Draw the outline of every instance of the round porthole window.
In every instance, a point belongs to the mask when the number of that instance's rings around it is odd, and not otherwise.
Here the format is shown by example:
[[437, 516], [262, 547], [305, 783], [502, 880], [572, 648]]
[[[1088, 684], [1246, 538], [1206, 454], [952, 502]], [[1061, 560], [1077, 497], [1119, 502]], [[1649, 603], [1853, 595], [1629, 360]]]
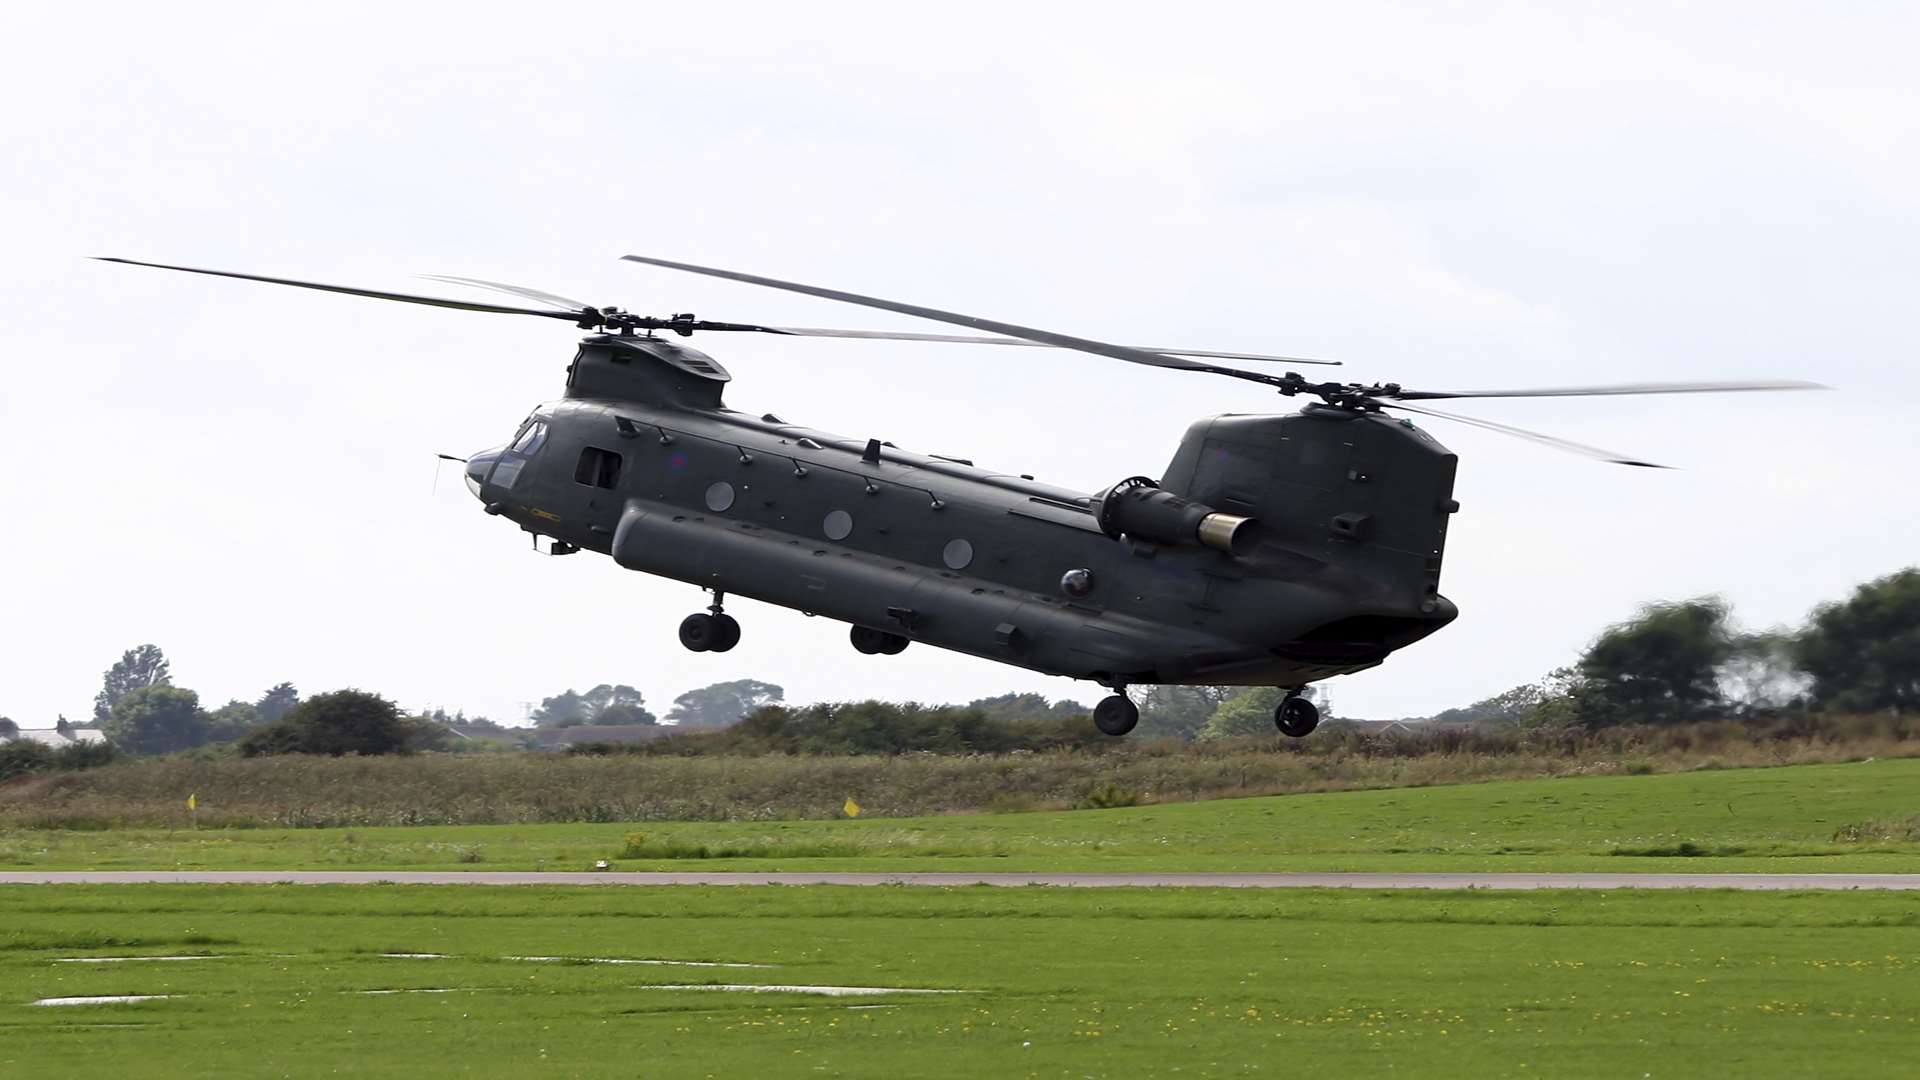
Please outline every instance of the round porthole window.
[[943, 551], [943, 562], [950, 570], [962, 570], [970, 564], [974, 556], [974, 547], [967, 539], [954, 539], [947, 544]]
[[1061, 591], [1070, 597], [1083, 598], [1090, 594], [1094, 583], [1094, 575], [1090, 570], [1082, 568], [1067, 571], [1060, 580]]
[[708, 509], [714, 512], [726, 512], [735, 502], [735, 492], [733, 487], [730, 483], [722, 481], [711, 484], [705, 494], [705, 503]]
[[853, 525], [853, 519], [848, 512], [841, 510], [833, 510], [824, 517], [822, 525], [823, 531], [827, 538], [837, 541], [846, 539], [850, 535]]

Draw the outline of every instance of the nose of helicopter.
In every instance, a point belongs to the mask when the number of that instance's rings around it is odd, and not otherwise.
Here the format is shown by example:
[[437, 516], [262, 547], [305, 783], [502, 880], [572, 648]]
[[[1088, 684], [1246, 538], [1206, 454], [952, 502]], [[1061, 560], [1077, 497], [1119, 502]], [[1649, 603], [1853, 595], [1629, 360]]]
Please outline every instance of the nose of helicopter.
[[504, 448], [497, 447], [471, 455], [468, 459], [464, 475], [466, 485], [476, 498], [483, 498], [482, 489], [489, 474]]

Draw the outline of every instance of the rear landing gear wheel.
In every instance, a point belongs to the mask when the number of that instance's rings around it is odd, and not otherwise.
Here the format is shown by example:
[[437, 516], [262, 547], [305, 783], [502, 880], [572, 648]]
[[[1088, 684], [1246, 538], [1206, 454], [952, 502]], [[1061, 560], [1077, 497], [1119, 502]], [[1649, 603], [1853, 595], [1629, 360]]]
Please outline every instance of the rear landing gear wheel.
[[704, 613], [696, 613], [685, 618], [679, 627], [678, 634], [680, 643], [691, 652], [704, 652], [713, 650], [717, 641], [721, 640], [721, 631], [717, 617]]
[[684, 647], [693, 652], [726, 652], [735, 647], [741, 639], [741, 628], [735, 619], [723, 612], [725, 593], [716, 588], [713, 592], [713, 602], [704, 613], [697, 613], [684, 619], [679, 628], [679, 640]]
[[906, 636], [857, 625], [851, 628], [849, 638], [854, 648], [863, 654], [897, 655], [903, 651], [911, 641]]
[[1108, 736], [1124, 736], [1134, 728], [1139, 718], [1139, 708], [1125, 694], [1115, 694], [1100, 700], [1093, 712], [1093, 718], [1096, 728]]
[[1312, 702], [1301, 696], [1296, 691], [1289, 694], [1275, 710], [1275, 722], [1279, 731], [1286, 736], [1298, 738], [1308, 735], [1317, 727], [1320, 718], [1318, 709]]

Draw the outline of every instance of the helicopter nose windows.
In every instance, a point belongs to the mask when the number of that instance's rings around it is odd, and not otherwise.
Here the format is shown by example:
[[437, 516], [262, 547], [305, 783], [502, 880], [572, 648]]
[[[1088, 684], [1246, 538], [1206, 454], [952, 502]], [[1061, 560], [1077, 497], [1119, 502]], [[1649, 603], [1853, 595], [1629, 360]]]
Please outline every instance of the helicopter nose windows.
[[491, 476], [491, 485], [501, 489], [512, 489], [526, 460], [513, 454], [502, 455]]
[[846, 539], [851, 533], [853, 526], [852, 516], [846, 511], [837, 509], [828, 513], [823, 520], [822, 529], [827, 538], [837, 541]]
[[722, 513], [731, 508], [735, 500], [735, 492], [733, 487], [729, 482], [721, 481], [710, 485], [705, 494], [705, 503], [708, 509], [716, 513]]
[[618, 486], [622, 465], [622, 455], [597, 447], [588, 446], [582, 449], [573, 478], [578, 483], [605, 489], [613, 489]]
[[964, 569], [970, 564], [974, 556], [974, 548], [970, 541], [963, 539], [953, 539], [943, 548], [943, 562], [949, 569], [957, 571]]
[[547, 426], [542, 420], [533, 420], [517, 437], [510, 449], [516, 453], [529, 456], [535, 453], [544, 442]]

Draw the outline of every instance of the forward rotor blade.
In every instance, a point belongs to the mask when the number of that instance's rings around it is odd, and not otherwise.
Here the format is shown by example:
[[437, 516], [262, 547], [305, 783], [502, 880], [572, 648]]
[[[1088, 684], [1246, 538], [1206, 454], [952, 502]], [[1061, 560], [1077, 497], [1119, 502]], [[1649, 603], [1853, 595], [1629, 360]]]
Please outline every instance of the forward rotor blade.
[[1614, 452], [1529, 430], [1482, 419], [1389, 401], [1381, 401], [1382, 407], [1445, 419], [1524, 439], [1567, 452], [1606, 462], [1630, 466], [1665, 469], [1672, 467], [1628, 457]]
[[[769, 326], [762, 328], [771, 333], [798, 336], [872, 340], [890, 340], [1031, 347], [1056, 347], [1043, 342], [1007, 337], [851, 330], [823, 328]], [[1176, 356], [1199, 357], [1309, 365], [1342, 366], [1340, 361], [1260, 354], [1176, 348], [1125, 346], [1147, 352]]]
[[581, 311], [596, 306], [568, 298], [525, 287], [473, 278], [441, 275], [419, 275], [424, 279], [487, 289], [544, 303], [573, 308]]
[[1749, 380], [1712, 382], [1647, 382], [1578, 387], [1475, 391], [1401, 391], [1373, 395], [1384, 400], [1435, 400], [1440, 399], [1602, 396], [1832, 389], [1824, 384], [1802, 380]]
[[[761, 326], [750, 324], [716, 324], [710, 327], [762, 332], [779, 335], [859, 340], [887, 340], [1031, 347], [1054, 347], [1038, 342], [1006, 337], [932, 334], [805, 327]], [[533, 289], [499, 282], [449, 275], [421, 275], [425, 279], [492, 290], [542, 302], [585, 309], [590, 306], [583, 302]], [[1341, 366], [1340, 361], [1260, 354], [1172, 348], [1134, 347], [1146, 351], [1171, 355], [1310, 365]]]
[[492, 313], [531, 315], [575, 322], [581, 318], [581, 312], [545, 310], [476, 303], [431, 297], [356, 288], [224, 271], [154, 263], [114, 257], [94, 257], [103, 261], [290, 286], [329, 292], [454, 309]]
[[1147, 366], [1211, 372], [1271, 385], [1280, 385], [1279, 377], [1217, 365], [1203, 364], [1155, 352], [1123, 346], [962, 314], [842, 291], [731, 271], [629, 254], [624, 260], [804, 294], [986, 331], [1051, 346], [1085, 352]]

